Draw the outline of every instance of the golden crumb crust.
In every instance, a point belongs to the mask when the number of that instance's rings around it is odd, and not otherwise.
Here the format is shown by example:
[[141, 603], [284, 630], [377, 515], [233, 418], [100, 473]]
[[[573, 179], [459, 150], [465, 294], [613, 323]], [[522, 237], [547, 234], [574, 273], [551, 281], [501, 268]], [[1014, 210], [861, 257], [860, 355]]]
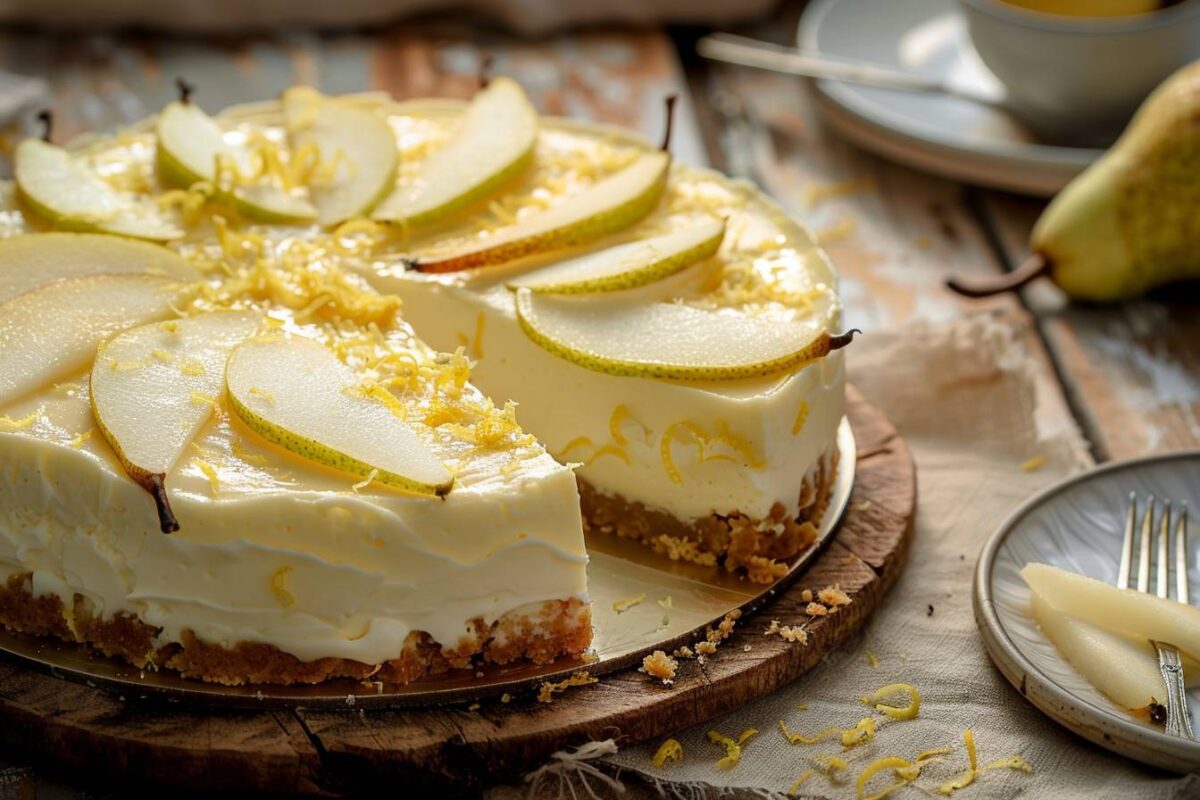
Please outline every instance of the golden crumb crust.
[[77, 594], [72, 608], [53, 595], [34, 596], [31, 589], [31, 576], [27, 573], [12, 576], [0, 587], [0, 623], [11, 630], [83, 643], [106, 655], [122, 659], [139, 668], [163, 668], [179, 672], [182, 676], [225, 685], [252, 683], [277, 684], [309, 684], [337, 678], [369, 679], [389, 683], [405, 683], [453, 669], [469, 669], [482, 662], [505, 664], [524, 659], [542, 665], [562, 656], [579, 656], [590, 646], [592, 633], [590, 607], [578, 598], [546, 602], [530, 613], [509, 613], [489, 625], [479, 618], [468, 624], [473, 632], [451, 647], [437, 645], [426, 632], [410, 632], [398, 657], [376, 665], [340, 658], [325, 658], [305, 662], [271, 645], [242, 641], [230, 647], [202, 641], [190, 631], [184, 631], [180, 642], [164, 644], [157, 641], [160, 630], [125, 612], [106, 619], [94, 616], [86, 599]]
[[584, 521], [588, 528], [639, 541], [671, 559], [706, 565], [722, 564], [729, 572], [743, 570], [748, 579], [757, 583], [770, 583], [787, 573], [788, 566], [785, 562], [801, 553], [817, 540], [817, 528], [829, 504], [836, 479], [839, 451], [834, 445], [816, 464], [802, 484], [797, 517], [789, 518], [782, 504], [775, 504], [768, 518], [755, 519], [739, 513], [726, 515], [714, 514], [691, 523], [684, 522], [667, 513], [618, 496], [601, 494], [582, 478], [578, 479]]

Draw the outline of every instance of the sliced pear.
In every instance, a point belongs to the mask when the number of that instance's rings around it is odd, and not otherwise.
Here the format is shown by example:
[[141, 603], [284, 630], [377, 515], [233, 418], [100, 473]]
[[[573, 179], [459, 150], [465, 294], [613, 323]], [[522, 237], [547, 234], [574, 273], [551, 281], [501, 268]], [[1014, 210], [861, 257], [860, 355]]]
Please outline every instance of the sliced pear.
[[527, 169], [532, 162], [538, 133], [539, 116], [519, 84], [508, 78], [496, 77], [477, 94], [466, 111], [455, 137], [427, 158], [413, 177], [406, 180], [382, 202], [372, 215], [377, 220], [410, 225], [423, 224], [461, 210], [489, 196]]
[[671, 159], [665, 150], [640, 155], [633, 163], [551, 208], [479, 240], [468, 247], [445, 255], [418, 256], [412, 260], [413, 267], [424, 272], [449, 272], [504, 263], [525, 256], [586, 243], [628, 227], [648, 215], [657, 205], [664, 189]]
[[154, 497], [164, 534], [180, 528], [171, 512], [164, 484], [165, 477], [204, 423], [210, 418], [214, 406], [204, 398], [215, 399], [223, 390], [225, 362], [231, 349], [252, 335], [263, 320], [256, 312], [222, 312], [137, 327], [118, 334], [100, 345], [90, 376], [90, 394], [93, 416], [102, 435], [112, 447], [127, 474]]
[[725, 221], [709, 220], [673, 233], [617, 246], [564, 261], [524, 276], [510, 283], [509, 288], [525, 287], [536, 293], [563, 294], [579, 294], [609, 292], [634, 288], [662, 280], [715, 253], [719, 248], [725, 232]]
[[453, 476], [417, 433], [384, 404], [365, 396], [357, 388], [361, 380], [327, 348], [307, 338], [250, 340], [232, 351], [225, 371], [230, 405], [247, 426], [267, 440], [315, 462], [417, 494], [444, 496], [452, 486]]
[[318, 211], [318, 223], [327, 226], [335, 225], [350, 218], [368, 214], [395, 186], [398, 161], [398, 151], [394, 134], [384, 119], [368, 110], [325, 97], [308, 87], [297, 87], [284, 92], [283, 107], [293, 151], [315, 149], [320, 163], [332, 171], [332, 175], [319, 175], [326, 170], [317, 169], [318, 177], [308, 187]]
[[155, 203], [136, 199], [118, 192], [78, 159], [64, 149], [37, 139], [26, 139], [18, 145], [14, 159], [15, 182], [20, 196], [28, 208], [57, 228], [80, 231], [96, 231], [149, 240], [163, 241], [182, 237], [183, 231], [163, 213]]
[[771, 320], [725, 311], [714, 311], [673, 303], [624, 303], [601, 300], [536, 294], [526, 287], [516, 291], [516, 311], [520, 327], [535, 343], [557, 356], [596, 371], [623, 376], [685, 380], [732, 380], [756, 377], [789, 370], [847, 345], [856, 331], [834, 336], [814, 325]]
[[104, 234], [49, 232], [22, 235], [0, 240], [0, 302], [59, 279], [102, 274], [144, 274], [171, 278], [187, 284], [202, 277], [186, 260], [164, 247], [146, 242]]
[[101, 275], [73, 278], [54, 282], [14, 297], [0, 305], [0, 353], [0, 405], [13, 400], [87, 366], [93, 358], [98, 344], [108, 337], [129, 327], [167, 318], [173, 315], [171, 305], [180, 285], [171, 279], [141, 275]]
[[1121, 589], [1098, 580], [1044, 564], [1032, 563], [1022, 568], [1021, 575], [1032, 591], [1055, 611], [1072, 616], [1108, 631], [1128, 637], [1171, 644], [1194, 659], [1200, 660], [1200, 608], [1129, 589]]
[[[251, 157], [250, 153], [227, 142], [218, 124], [194, 102], [175, 101], [167, 105], [159, 115], [156, 126], [158, 171], [164, 182], [183, 187], [202, 181], [216, 182], [218, 157], [227, 158], [244, 169]], [[271, 183], [232, 187], [231, 191], [218, 190], [218, 199], [229, 202], [241, 215], [267, 223], [288, 224], [312, 222], [317, 216], [316, 208], [305, 199]]]

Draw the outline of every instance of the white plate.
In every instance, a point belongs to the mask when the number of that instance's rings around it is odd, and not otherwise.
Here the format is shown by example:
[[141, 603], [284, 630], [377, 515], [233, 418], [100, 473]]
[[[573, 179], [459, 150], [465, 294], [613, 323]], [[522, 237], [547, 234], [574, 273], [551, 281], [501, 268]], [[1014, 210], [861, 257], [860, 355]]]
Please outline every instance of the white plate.
[[[1003, 674], [1030, 702], [1059, 723], [1099, 745], [1142, 762], [1178, 772], [1200, 771], [1200, 744], [1167, 735], [1160, 728], [1140, 722], [1098, 692], [1060, 656], [1029, 615], [1029, 591], [1018, 572], [1029, 562], [1047, 563], [1114, 584], [1116, 580], [1129, 492], [1169, 498], [1176, 503], [1187, 500], [1192, 510], [1200, 508], [1200, 454], [1197, 450], [1113, 463], [1059, 483], [1030, 500], [1003, 523], [984, 548], [976, 570], [974, 596], [976, 618], [990, 655]], [[1193, 604], [1200, 589], [1200, 533], [1192, 513], [1189, 561]], [[1193, 725], [1200, 724], [1200, 688], [1189, 694]]]
[[[957, 180], [1039, 196], [1051, 196], [1104, 151], [1096, 149], [1046, 145], [1038, 142], [1017, 120], [1001, 110], [953, 97], [924, 95], [823, 80], [815, 81], [817, 102], [830, 123], [857, 144], [894, 160]], [[798, 31], [798, 47], [827, 56], [871, 62], [931, 76], [953, 76], [956, 84], [994, 85], [996, 80], [975, 54], [956, 0], [906, 0], [897, 3], [874, 0], [814, 0], [803, 14]]]

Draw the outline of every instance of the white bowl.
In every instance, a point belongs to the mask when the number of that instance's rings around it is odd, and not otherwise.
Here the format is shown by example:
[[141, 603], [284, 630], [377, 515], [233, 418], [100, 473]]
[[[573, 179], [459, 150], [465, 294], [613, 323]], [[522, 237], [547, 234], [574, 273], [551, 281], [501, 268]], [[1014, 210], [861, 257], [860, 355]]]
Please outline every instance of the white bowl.
[[1200, 57], [1200, 0], [1189, 0], [1152, 13], [1108, 18], [1086, 18], [1034, 12], [996, 0], [961, 0], [972, 41], [982, 60], [1008, 90], [1008, 106], [1037, 133], [1048, 140], [1093, 144], [1112, 141], [1145, 97], [1174, 70]]

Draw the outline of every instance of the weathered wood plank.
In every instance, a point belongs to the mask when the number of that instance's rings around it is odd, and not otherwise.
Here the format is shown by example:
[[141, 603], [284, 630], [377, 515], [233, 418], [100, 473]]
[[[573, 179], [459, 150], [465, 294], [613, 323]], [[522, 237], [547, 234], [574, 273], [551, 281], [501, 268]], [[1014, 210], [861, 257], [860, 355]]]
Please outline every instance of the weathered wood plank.
[[[1069, 304], [1055, 288], [1043, 281], [1024, 290], [1025, 301], [1037, 315], [1041, 329], [1054, 358], [1072, 406], [1099, 459], [1115, 459], [1200, 446], [1200, 303], [1194, 293], [1188, 298], [1167, 290], [1156, 297], [1110, 307], [1088, 307]], [[1028, 235], [1043, 205], [1039, 202], [998, 193], [987, 193], [983, 206], [998, 235], [1010, 264], [1019, 263], [1028, 252]]]

